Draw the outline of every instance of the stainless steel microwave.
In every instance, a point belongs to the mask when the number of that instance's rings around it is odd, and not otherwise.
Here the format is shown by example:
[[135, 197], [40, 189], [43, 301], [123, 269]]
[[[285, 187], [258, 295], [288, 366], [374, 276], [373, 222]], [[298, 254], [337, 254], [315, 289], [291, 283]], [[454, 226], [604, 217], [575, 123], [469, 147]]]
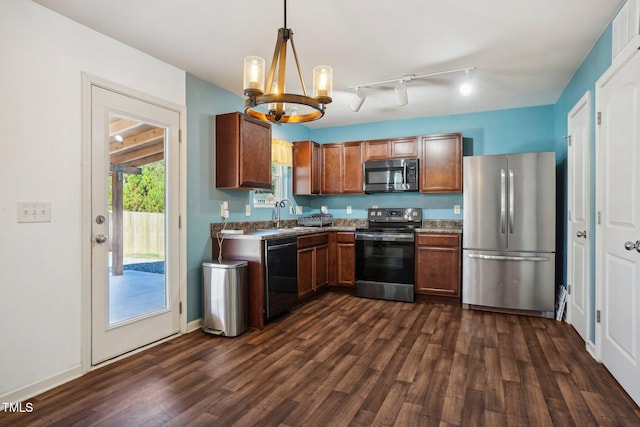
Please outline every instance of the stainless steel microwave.
[[363, 188], [365, 193], [390, 192], [405, 192], [418, 191], [419, 187], [419, 174], [418, 159], [414, 158], [408, 159], [395, 159], [363, 162]]

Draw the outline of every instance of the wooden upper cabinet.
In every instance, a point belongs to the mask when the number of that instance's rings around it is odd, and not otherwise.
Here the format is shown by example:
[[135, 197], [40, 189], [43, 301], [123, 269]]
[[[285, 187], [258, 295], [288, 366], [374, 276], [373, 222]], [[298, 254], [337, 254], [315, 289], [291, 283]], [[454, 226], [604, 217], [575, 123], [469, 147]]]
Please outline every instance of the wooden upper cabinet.
[[339, 194], [342, 188], [341, 181], [342, 148], [341, 144], [322, 144], [322, 160], [321, 193], [326, 194]]
[[292, 189], [294, 195], [311, 195], [320, 193], [321, 185], [321, 157], [322, 155], [320, 145], [312, 141], [298, 141], [293, 143]]
[[349, 143], [343, 143], [342, 179], [343, 183], [342, 193], [363, 193], [363, 178], [362, 165], [363, 161], [362, 146], [361, 142], [353, 142]]
[[271, 125], [238, 112], [216, 115], [216, 188], [251, 190], [258, 188], [271, 189]]
[[413, 137], [401, 138], [376, 140], [364, 141], [364, 161], [377, 160], [382, 160], [396, 158], [414, 158], [418, 156], [417, 138]]
[[462, 138], [462, 133], [451, 133], [449, 134], [444, 134], [424, 136], [420, 137], [420, 191], [424, 193], [462, 193], [462, 159], [463, 155]]
[[362, 171], [363, 155], [362, 144], [359, 142], [342, 143], [322, 144], [322, 155], [321, 168], [322, 172], [321, 189], [322, 194], [363, 194]]

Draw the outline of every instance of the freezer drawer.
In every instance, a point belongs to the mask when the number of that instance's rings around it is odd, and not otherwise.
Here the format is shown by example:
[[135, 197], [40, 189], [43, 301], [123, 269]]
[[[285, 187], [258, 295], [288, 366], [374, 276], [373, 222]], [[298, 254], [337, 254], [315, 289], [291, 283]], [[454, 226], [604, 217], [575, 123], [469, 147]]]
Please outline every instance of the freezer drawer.
[[555, 253], [550, 253], [483, 251], [463, 250], [463, 286], [462, 299], [463, 305], [467, 305], [512, 310], [522, 310], [544, 312], [544, 316], [553, 316], [555, 297]]

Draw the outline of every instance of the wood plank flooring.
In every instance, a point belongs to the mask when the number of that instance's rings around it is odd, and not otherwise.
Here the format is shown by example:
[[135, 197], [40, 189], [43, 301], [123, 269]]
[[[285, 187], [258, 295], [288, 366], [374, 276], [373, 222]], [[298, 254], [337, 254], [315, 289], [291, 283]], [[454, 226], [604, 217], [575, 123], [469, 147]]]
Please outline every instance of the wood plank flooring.
[[0, 413], [0, 425], [119, 426], [370, 426], [374, 425], [417, 426], [640, 426], [640, 410], [603, 367], [586, 353], [583, 343], [571, 326], [548, 319], [466, 310], [449, 304], [407, 303], [363, 299], [344, 294], [326, 293], [267, 326], [261, 331], [253, 330], [235, 338], [215, 337], [196, 331], [100, 369], [29, 400], [33, 405], [32, 413]]

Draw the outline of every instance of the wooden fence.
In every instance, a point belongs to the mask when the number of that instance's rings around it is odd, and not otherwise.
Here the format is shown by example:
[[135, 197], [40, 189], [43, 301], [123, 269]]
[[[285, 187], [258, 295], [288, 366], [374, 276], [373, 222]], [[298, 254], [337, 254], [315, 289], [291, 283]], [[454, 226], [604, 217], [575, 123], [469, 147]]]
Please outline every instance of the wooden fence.
[[[163, 258], [165, 253], [164, 242], [164, 213], [131, 212], [125, 211], [123, 214], [123, 251], [125, 256], [155, 256]], [[112, 221], [108, 222], [111, 226]], [[112, 234], [110, 229], [110, 236]]]

